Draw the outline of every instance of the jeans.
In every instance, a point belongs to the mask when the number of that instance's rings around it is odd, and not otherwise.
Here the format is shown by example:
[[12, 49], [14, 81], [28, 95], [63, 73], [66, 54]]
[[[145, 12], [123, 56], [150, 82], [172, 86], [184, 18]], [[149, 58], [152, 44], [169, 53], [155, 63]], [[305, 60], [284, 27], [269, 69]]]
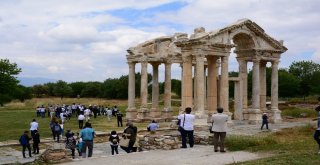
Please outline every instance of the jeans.
[[117, 119], [117, 123], [119, 128], [121, 126], [122, 127], [123, 126], [122, 121], [122, 119]]
[[216, 151], [218, 150], [218, 146], [220, 146], [220, 151], [224, 151], [224, 141], [226, 136], [226, 132], [214, 132], [214, 140], [213, 138], [214, 142], [213, 140], [214, 144], [214, 150]]
[[316, 130], [314, 134], [314, 138], [318, 144], [319, 146], [319, 151], [320, 149], [320, 130]]
[[83, 127], [83, 120], [78, 120], [79, 125], [79, 129], [82, 129]]
[[60, 133], [62, 132], [58, 131], [54, 131], [54, 135], [53, 136], [55, 141], [55, 137], [57, 137], [57, 141], [59, 144], [60, 137]]
[[118, 153], [118, 145], [110, 145], [111, 147], [112, 154], [113, 156], [115, 151], [117, 155]]
[[93, 140], [86, 140], [84, 141], [83, 142], [82, 153], [82, 157], [85, 158], [86, 158], [86, 150], [88, 146], [88, 157], [92, 157], [93, 147]]
[[38, 142], [34, 142], [33, 145], [33, 153], [39, 154], [39, 143]]
[[262, 123], [261, 130], [262, 130], [264, 125], [266, 125], [267, 130], [268, 128], [268, 121], [263, 121]]
[[181, 132], [182, 144], [182, 148], [187, 148], [186, 141], [187, 143], [187, 136], [188, 138], [190, 147], [192, 148], [194, 145], [194, 137], [193, 135], [194, 131], [192, 130], [182, 130]]

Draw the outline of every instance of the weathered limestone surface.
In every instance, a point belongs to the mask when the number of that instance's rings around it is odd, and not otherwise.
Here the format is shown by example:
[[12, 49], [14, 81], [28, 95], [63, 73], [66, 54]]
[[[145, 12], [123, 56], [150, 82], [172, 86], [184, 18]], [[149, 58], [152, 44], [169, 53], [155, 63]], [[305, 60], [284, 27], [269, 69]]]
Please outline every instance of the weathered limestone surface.
[[[260, 26], [248, 19], [241, 19], [230, 25], [220, 29], [207, 32], [204, 27], [195, 28], [194, 33], [189, 36], [185, 33], [176, 33], [171, 36], [158, 37], [144, 42], [128, 49], [127, 59], [129, 67], [129, 79], [127, 119], [133, 120], [137, 119], [143, 121], [143, 120], [157, 118], [168, 119], [172, 118], [171, 103], [171, 64], [180, 64], [182, 73], [181, 80], [182, 87], [181, 96], [181, 112], [187, 107], [193, 108], [193, 112], [199, 118], [206, 118], [216, 111], [217, 106], [224, 108], [225, 113], [229, 115], [231, 120], [233, 114], [236, 119], [243, 120], [249, 120], [250, 123], [259, 123], [261, 120], [261, 112], [271, 113], [273, 122], [281, 122], [281, 112], [278, 108], [278, 64], [282, 54], [287, 50], [282, 41], [278, 41], [268, 35]], [[229, 58], [232, 48], [235, 48], [234, 52], [239, 64], [239, 74], [235, 83], [235, 89], [234, 94], [235, 114], [229, 112], [229, 81], [233, 81], [228, 74]], [[134, 101], [135, 97], [135, 90], [134, 85], [135, 79], [134, 75], [136, 63], [141, 63], [141, 89], [140, 108], [136, 109]], [[159, 111], [159, 74], [158, 65], [165, 64], [165, 76], [164, 109]], [[152, 64], [153, 73], [152, 88], [152, 106], [148, 108], [148, 96], [147, 65]], [[266, 66], [268, 62], [272, 62], [272, 85], [271, 89], [267, 89], [266, 84]], [[252, 95], [248, 97], [248, 64], [253, 62]], [[268, 110], [266, 106], [268, 90], [271, 90], [271, 110]], [[251, 97], [251, 101], [247, 100]]]

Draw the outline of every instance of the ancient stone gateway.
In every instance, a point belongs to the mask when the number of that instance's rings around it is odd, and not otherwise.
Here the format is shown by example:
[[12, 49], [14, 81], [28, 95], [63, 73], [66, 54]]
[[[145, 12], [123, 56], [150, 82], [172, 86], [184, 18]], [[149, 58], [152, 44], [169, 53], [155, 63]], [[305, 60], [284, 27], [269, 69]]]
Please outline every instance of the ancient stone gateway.
[[[235, 111], [234, 118], [238, 120], [248, 120], [252, 123], [257, 123], [261, 121], [261, 113], [267, 111], [272, 115], [271, 120], [274, 122], [281, 122], [281, 116], [278, 107], [278, 65], [281, 54], [287, 50], [282, 41], [278, 41], [266, 34], [262, 28], [250, 20], [246, 19], [242, 19], [229, 26], [216, 31], [206, 32], [203, 27], [196, 28], [190, 37], [185, 33], [177, 33], [171, 36], [160, 37], [150, 40], [128, 49], [127, 61], [129, 66], [129, 74], [128, 107], [126, 114], [126, 119], [131, 120], [169, 119], [172, 117], [171, 104], [171, 64], [178, 63], [182, 68], [182, 92], [181, 109], [188, 107], [192, 107], [197, 117], [202, 118], [206, 118], [216, 111], [216, 107], [223, 107], [226, 113], [231, 117], [229, 110], [229, 97], [228, 92], [229, 88], [228, 81], [235, 81]], [[161, 63], [165, 65], [164, 109], [159, 109], [159, 95], [158, 68]], [[135, 63], [141, 63], [141, 90], [140, 107], [136, 107], [135, 102]], [[269, 61], [272, 66], [271, 105], [270, 111], [266, 106], [266, 65]], [[229, 58], [232, 47], [236, 49], [234, 50], [239, 66], [239, 77], [229, 77], [228, 72]], [[153, 70], [152, 91], [152, 106], [150, 110], [147, 105], [148, 88], [147, 73], [148, 75], [147, 67], [148, 63], [152, 65]], [[248, 63], [253, 62], [252, 93], [252, 104], [248, 106]]]

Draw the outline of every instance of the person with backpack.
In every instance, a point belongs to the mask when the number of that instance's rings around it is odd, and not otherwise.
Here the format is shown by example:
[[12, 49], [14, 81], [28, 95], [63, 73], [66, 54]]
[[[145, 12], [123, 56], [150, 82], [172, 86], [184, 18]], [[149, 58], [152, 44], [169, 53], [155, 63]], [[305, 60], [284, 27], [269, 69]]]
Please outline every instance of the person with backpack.
[[39, 154], [39, 147], [40, 139], [40, 135], [38, 131], [35, 131], [34, 137], [32, 138], [33, 142], [33, 154]]
[[119, 142], [120, 140], [118, 135], [116, 131], [111, 131], [111, 136], [110, 134], [109, 138], [110, 145], [111, 147], [112, 154], [113, 156], [115, 151], [117, 155], [118, 153], [118, 148]]
[[66, 141], [66, 147], [64, 148], [69, 149], [70, 149], [72, 153], [72, 157], [74, 160], [75, 156], [76, 140], [74, 137], [74, 133], [70, 130], [67, 130], [67, 132], [65, 136], [66, 136], [66, 138], [65, 143]]
[[57, 138], [57, 142], [59, 143], [59, 142], [61, 131], [62, 130], [60, 125], [59, 124], [57, 120], [54, 124], [53, 128], [54, 130], [54, 139]]
[[31, 139], [28, 134], [30, 132], [26, 130], [22, 136], [21, 134], [19, 141], [22, 147], [22, 150], [23, 158], [26, 158], [25, 153], [26, 148], [28, 149], [29, 153], [29, 157], [32, 157], [31, 153], [31, 149], [29, 141], [31, 140]]

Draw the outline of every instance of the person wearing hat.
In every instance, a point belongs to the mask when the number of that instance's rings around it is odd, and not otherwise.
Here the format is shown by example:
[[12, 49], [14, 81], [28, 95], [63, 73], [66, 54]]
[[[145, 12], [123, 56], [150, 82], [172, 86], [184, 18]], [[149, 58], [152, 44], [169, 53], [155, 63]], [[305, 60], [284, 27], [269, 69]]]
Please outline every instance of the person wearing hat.
[[267, 129], [268, 129], [268, 117], [267, 113], [263, 113], [262, 118], [262, 122], [261, 131], [263, 128], [265, 124]]

